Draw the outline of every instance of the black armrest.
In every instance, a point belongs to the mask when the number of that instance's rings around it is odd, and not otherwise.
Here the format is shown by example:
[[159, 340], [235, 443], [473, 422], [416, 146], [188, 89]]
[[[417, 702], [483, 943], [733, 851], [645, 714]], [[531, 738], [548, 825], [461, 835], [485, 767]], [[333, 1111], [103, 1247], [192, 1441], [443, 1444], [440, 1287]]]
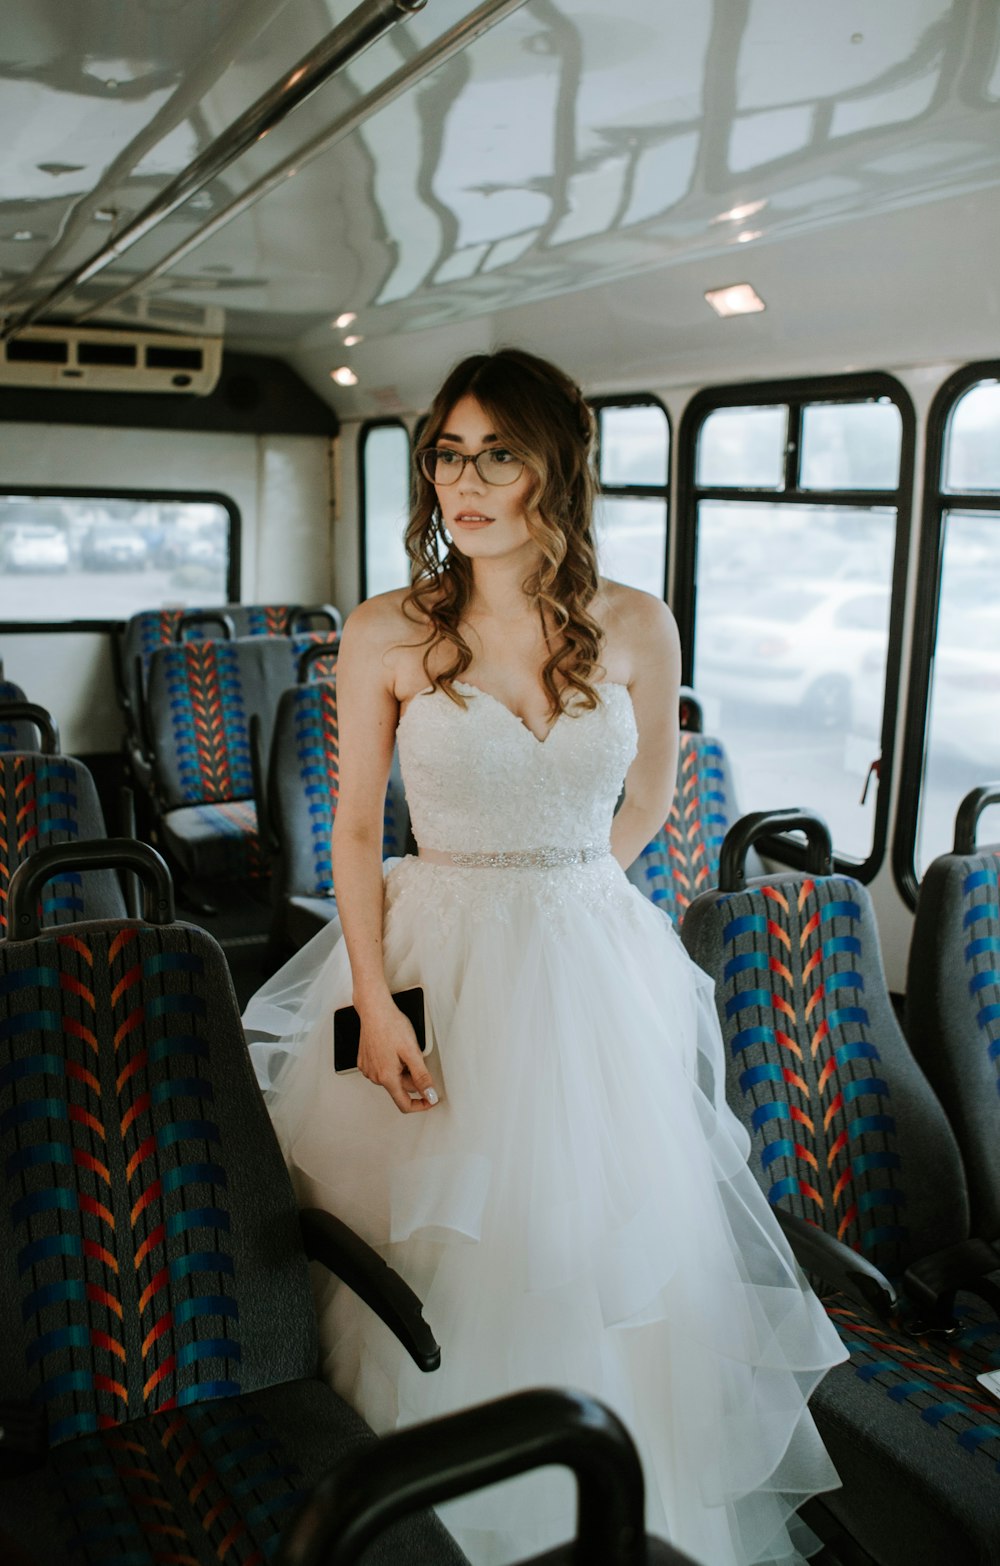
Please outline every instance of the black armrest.
[[1000, 1249], [993, 1243], [973, 1238], [921, 1258], [907, 1269], [903, 1279], [905, 1294], [929, 1329], [945, 1330], [955, 1325], [953, 1311], [956, 1293], [963, 1290], [976, 1294], [1000, 1312]]
[[419, 1369], [425, 1372], [436, 1370], [440, 1364], [440, 1348], [422, 1314], [421, 1301], [400, 1276], [383, 1261], [376, 1251], [341, 1221], [322, 1209], [310, 1208], [301, 1211], [300, 1215], [305, 1251], [310, 1260], [318, 1261], [350, 1287], [385, 1323], [407, 1350]]
[[880, 1318], [887, 1320], [897, 1306], [897, 1294], [891, 1282], [872, 1263], [827, 1232], [807, 1222], [797, 1215], [776, 1206], [773, 1211], [801, 1267], [824, 1283], [844, 1293], [864, 1306], [873, 1309]]

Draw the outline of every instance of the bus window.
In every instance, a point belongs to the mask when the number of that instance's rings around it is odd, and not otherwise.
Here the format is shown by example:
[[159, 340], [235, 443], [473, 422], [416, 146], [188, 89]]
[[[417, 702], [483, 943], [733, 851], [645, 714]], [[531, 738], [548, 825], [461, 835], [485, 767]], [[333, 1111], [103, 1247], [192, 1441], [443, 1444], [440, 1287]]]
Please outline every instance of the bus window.
[[901, 512], [908, 511], [910, 461], [904, 461], [904, 429], [912, 452], [913, 415], [903, 390], [886, 377], [850, 382], [796, 383], [780, 401], [772, 388], [733, 388], [701, 394], [690, 406], [682, 434], [682, 465], [695, 476], [686, 496], [685, 533], [690, 542], [679, 567], [681, 597], [687, 592], [687, 636], [692, 681], [705, 709], [705, 722], [723, 737], [733, 758], [741, 811], [805, 804], [821, 812], [830, 826], [837, 855], [865, 874], [873, 874], [883, 848], [886, 808], [878, 805], [879, 785], [865, 787], [873, 764], [882, 755], [881, 783], [886, 784], [890, 757], [881, 753], [887, 680], [898, 681], [898, 632], [890, 669], [890, 616]]
[[408, 517], [410, 500], [410, 439], [406, 427], [398, 421], [365, 424], [361, 433], [361, 505], [362, 546], [360, 554], [362, 566], [361, 597], [365, 598], [408, 585], [410, 580], [409, 564], [403, 540]]
[[[979, 374], [974, 384], [955, 390], [949, 406], [932, 409], [929, 436], [943, 431], [940, 462], [928, 455], [929, 500], [923, 565], [928, 567], [917, 607], [920, 624], [937, 624], [932, 657], [928, 637], [917, 636], [918, 656], [924, 655], [924, 687], [928, 690], [914, 868], [918, 879], [935, 856], [951, 848], [955, 813], [962, 798], [971, 788], [1000, 778], [1000, 426], [1000, 379]], [[1000, 807], [993, 807], [981, 817], [980, 836], [983, 841], [1000, 839]]]
[[667, 549], [670, 430], [666, 409], [654, 399], [645, 395], [618, 399], [599, 399], [593, 404], [598, 427], [598, 472], [601, 486], [595, 521], [601, 574], [660, 596], [664, 596]]
[[138, 610], [160, 605], [184, 606], [226, 602], [235, 596], [238, 577], [238, 513], [234, 504], [221, 496], [36, 493], [0, 493], [0, 621], [10, 624], [47, 624], [122, 621]]

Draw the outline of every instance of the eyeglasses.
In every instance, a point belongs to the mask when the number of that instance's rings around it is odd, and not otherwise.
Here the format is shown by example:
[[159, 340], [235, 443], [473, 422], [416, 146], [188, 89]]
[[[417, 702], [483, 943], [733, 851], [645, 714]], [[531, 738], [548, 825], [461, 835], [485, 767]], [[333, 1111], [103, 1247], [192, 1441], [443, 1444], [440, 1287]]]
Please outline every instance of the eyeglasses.
[[419, 461], [422, 472], [433, 485], [446, 486], [455, 483], [463, 473], [467, 462], [472, 462], [481, 480], [490, 486], [504, 486], [516, 482], [521, 476], [524, 469], [524, 461], [503, 448], [498, 447], [484, 450], [472, 455], [464, 455], [449, 448], [428, 448], [420, 453]]

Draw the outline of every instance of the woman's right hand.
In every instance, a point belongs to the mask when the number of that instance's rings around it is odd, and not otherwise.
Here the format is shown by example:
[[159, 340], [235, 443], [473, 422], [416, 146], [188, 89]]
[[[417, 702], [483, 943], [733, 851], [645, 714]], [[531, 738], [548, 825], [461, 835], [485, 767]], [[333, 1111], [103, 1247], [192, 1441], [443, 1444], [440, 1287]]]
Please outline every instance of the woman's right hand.
[[361, 1021], [358, 1068], [368, 1080], [383, 1087], [402, 1113], [424, 1112], [438, 1104], [438, 1097], [411, 1023], [390, 999], [376, 1010], [366, 1008], [361, 1014]]

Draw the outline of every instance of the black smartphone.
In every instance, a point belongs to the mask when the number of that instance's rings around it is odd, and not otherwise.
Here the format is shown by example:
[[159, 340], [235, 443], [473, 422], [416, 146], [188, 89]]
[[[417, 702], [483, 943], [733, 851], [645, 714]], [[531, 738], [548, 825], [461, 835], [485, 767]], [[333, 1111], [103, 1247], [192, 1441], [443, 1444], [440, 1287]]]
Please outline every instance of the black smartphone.
[[[334, 1065], [337, 1073], [357, 1069], [360, 1035], [360, 1017], [353, 1005], [335, 1009], [333, 1020]], [[421, 1051], [426, 1052], [427, 1043], [424, 992], [419, 986], [403, 991], [393, 993], [392, 998], [395, 1004], [411, 1023]]]

